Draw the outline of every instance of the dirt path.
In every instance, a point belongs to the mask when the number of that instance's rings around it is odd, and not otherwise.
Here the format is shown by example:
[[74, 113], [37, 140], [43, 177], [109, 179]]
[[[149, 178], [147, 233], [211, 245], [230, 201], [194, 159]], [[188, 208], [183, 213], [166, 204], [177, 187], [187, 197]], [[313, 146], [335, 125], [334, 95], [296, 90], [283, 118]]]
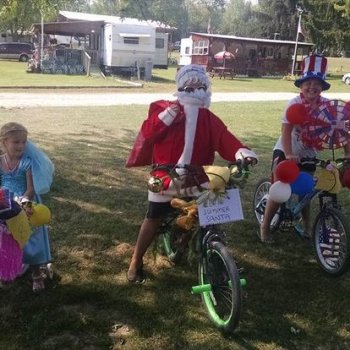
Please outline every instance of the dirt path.
[[[81, 106], [106, 106], [119, 105], [142, 104], [148, 104], [153, 101], [161, 99], [174, 99], [173, 94], [155, 93], [102, 93], [98, 92], [94, 93], [50, 92], [52, 93], [8, 92], [0, 92], [0, 107], [5, 108], [24, 107]], [[295, 96], [295, 93], [272, 93], [253, 92], [249, 93], [213, 93], [212, 102], [247, 101], [279, 101], [288, 100]], [[350, 93], [324, 93], [323, 96], [333, 99], [337, 99], [350, 100]]]

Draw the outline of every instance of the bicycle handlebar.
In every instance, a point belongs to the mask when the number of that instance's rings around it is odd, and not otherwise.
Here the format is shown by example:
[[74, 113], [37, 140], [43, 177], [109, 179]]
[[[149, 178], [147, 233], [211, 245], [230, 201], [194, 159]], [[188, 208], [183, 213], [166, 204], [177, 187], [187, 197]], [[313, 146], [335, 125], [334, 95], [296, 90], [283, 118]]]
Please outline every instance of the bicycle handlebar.
[[[305, 157], [307, 158], [301, 158], [299, 162], [301, 164], [309, 163], [313, 163], [315, 165], [320, 165], [321, 167], [325, 167], [332, 162], [332, 160], [328, 159], [322, 159], [314, 157], [315, 158], [311, 158]], [[338, 165], [337, 166], [347, 165], [345, 164], [350, 164], [350, 158], [344, 158], [346, 157], [342, 158], [338, 158], [333, 161]]]

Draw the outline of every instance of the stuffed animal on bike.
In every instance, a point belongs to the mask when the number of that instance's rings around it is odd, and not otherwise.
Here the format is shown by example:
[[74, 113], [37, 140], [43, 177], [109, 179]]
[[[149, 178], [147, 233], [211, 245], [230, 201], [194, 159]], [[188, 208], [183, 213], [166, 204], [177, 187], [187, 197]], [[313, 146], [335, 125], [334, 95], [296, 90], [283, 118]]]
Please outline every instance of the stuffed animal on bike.
[[189, 230], [193, 228], [198, 219], [198, 207], [195, 201], [192, 201], [188, 202], [179, 198], [173, 198], [170, 203], [173, 208], [181, 210], [184, 214], [180, 216], [176, 219], [176, 223], [179, 227], [188, 231]]

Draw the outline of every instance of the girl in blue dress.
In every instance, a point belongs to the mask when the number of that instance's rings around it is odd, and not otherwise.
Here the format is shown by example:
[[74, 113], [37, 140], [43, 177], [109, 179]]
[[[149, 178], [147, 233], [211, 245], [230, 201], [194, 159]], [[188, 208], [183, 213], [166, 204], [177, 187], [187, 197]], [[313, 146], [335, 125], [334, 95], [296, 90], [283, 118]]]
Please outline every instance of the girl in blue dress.
[[[34, 145], [31, 141], [27, 140], [28, 131], [22, 124], [11, 122], [2, 126], [0, 130], [0, 141], [3, 152], [0, 157], [0, 172], [1, 186], [10, 190], [13, 194], [15, 199], [20, 202], [31, 201], [41, 203], [40, 194], [48, 192], [51, 184], [54, 170], [54, 166], [46, 154]], [[41, 266], [46, 265], [52, 261], [49, 238], [47, 226], [40, 226], [35, 228], [29, 240], [24, 247], [23, 256], [23, 263], [29, 265], [32, 271], [33, 287], [33, 292], [38, 292], [45, 289], [44, 276], [41, 271]]]

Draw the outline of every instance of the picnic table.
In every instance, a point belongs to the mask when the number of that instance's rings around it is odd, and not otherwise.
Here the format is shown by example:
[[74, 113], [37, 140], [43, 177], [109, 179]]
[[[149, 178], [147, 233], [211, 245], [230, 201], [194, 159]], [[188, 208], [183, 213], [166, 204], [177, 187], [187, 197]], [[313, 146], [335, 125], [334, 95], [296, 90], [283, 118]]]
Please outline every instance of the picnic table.
[[209, 73], [211, 77], [213, 77], [218, 76], [221, 80], [222, 76], [225, 80], [226, 76], [230, 76], [232, 80], [234, 76], [234, 69], [231, 67], [213, 67], [211, 72]]

